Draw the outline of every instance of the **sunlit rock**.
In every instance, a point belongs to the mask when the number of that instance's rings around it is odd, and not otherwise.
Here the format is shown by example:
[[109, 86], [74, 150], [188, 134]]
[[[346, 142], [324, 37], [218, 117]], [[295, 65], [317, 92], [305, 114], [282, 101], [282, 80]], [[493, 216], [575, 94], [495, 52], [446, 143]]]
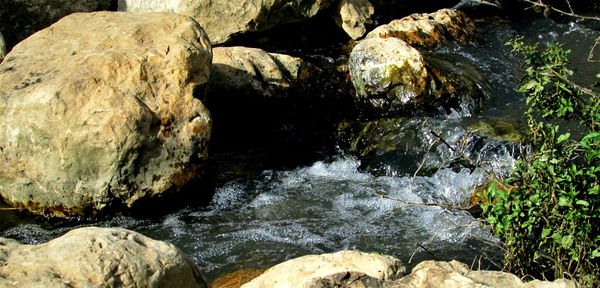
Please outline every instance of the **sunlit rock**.
[[337, 24], [353, 39], [357, 39], [361, 37], [366, 33], [366, 29], [365, 25], [369, 24], [372, 22], [371, 18], [374, 12], [374, 6], [367, 0], [341, 0], [338, 6], [339, 17], [336, 17]]
[[119, 228], [103, 228], [88, 227], [73, 230], [61, 237], [40, 245], [23, 245], [11, 239], [0, 238], [0, 287], [14, 287], [135, 287], [210, 287], [198, 267], [180, 250], [171, 244], [151, 239], [135, 232]]
[[209, 85], [209, 95], [216, 97], [220, 97], [224, 94], [233, 94], [241, 96], [246, 94], [259, 95], [265, 97], [285, 97], [290, 88], [298, 85], [302, 77], [301, 73], [306, 65], [302, 59], [282, 54], [274, 53], [268, 53], [261, 49], [241, 47], [218, 47], [213, 49], [213, 68]]
[[188, 17], [171, 13], [135, 14], [117, 12], [74, 13], [15, 46], [0, 66], [0, 91], [0, 194], [7, 203], [38, 213], [57, 216], [93, 214], [110, 206], [133, 206], [136, 202], [178, 193], [198, 175], [199, 161], [206, 158], [212, 123], [209, 112], [193, 94], [195, 87], [208, 82], [210, 72], [211, 47], [206, 35], [196, 21]]
[[296, 22], [310, 18], [330, 6], [331, 0], [313, 0], [291, 1], [276, 0], [262, 1], [229, 0], [201, 1], [160, 0], [156, 1], [138, 0], [119, 0], [119, 10], [133, 12], [174, 12], [193, 17], [204, 27], [212, 43], [217, 44], [227, 42], [234, 35], [250, 32], [263, 31], [285, 23]]
[[375, 108], [384, 109], [391, 107], [417, 106], [423, 102], [430, 76], [426, 68], [426, 64], [421, 54], [415, 49], [402, 40], [395, 38], [381, 38], [377, 37], [363, 40], [353, 48], [349, 60], [349, 70], [358, 98], [369, 103]]
[[316, 285], [315, 281], [329, 275], [348, 272], [361, 273], [380, 280], [386, 280], [397, 279], [405, 274], [405, 268], [399, 260], [390, 256], [385, 256], [377, 254], [352, 251], [341, 251], [336, 253], [316, 255], [308, 255], [296, 258], [279, 264], [269, 269], [259, 276], [246, 284], [242, 285], [243, 288], [276, 287], [308, 287], [304, 285]]
[[3, 35], [0, 32], [0, 63], [2, 62], [6, 54], [6, 47]]
[[367, 34], [366, 38], [385, 38], [392, 37], [401, 39], [413, 46], [419, 47], [430, 48], [434, 47], [447, 40], [452, 40], [464, 43], [473, 38], [475, 34], [475, 24], [465, 14], [457, 10], [451, 9], [442, 9], [436, 12], [427, 14], [413, 14], [378, 27]]
[[211, 288], [238, 288], [242, 285], [250, 281], [260, 275], [266, 270], [263, 269], [243, 269], [237, 271], [220, 276], [211, 283]]
[[34, 33], [49, 26], [63, 17], [72, 13], [79, 12], [89, 12], [107, 10], [110, 8], [112, 0], [80, 0], [76, 1], [70, 0], [2, 0], [0, 3], [0, 27], [4, 28], [3, 32], [9, 48], [15, 45], [22, 40]]

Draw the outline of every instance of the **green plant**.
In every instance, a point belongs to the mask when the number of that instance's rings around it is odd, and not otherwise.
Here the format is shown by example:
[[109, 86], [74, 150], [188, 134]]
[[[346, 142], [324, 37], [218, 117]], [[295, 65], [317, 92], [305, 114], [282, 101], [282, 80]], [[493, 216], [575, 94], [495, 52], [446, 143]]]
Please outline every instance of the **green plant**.
[[515, 52], [524, 56], [525, 74], [517, 91], [525, 94], [528, 109], [525, 114], [529, 129], [528, 143], [532, 149], [528, 155], [522, 155], [510, 177], [504, 183], [509, 189], [499, 189], [493, 184], [481, 196], [484, 200], [482, 207], [487, 221], [492, 225], [494, 233], [502, 239], [507, 249], [505, 262], [509, 269], [520, 274], [548, 278], [570, 278], [586, 286], [600, 287], [600, 237], [599, 233], [600, 203], [600, 97], [591, 90], [580, 86], [569, 80], [574, 71], [567, 69], [569, 51], [555, 43], [541, 50], [537, 45], [526, 45], [521, 37], [508, 42]]

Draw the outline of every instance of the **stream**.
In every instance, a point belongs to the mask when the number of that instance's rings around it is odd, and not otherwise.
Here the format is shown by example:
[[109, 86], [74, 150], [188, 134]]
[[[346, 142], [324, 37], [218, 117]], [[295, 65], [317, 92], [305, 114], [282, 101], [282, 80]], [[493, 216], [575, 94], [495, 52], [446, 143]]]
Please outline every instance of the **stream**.
[[[251, 171], [232, 172], [227, 170], [231, 165], [223, 164], [219, 166], [214, 196], [208, 205], [190, 205], [158, 217], [119, 215], [92, 220], [86, 219], [55, 220], [38, 217], [15, 211], [0, 211], [0, 236], [30, 244], [46, 242], [80, 226], [116, 226], [134, 230], [152, 238], [172, 243], [192, 257], [210, 279], [243, 268], [267, 268], [282, 261], [307, 254], [334, 252], [345, 248], [391, 255], [404, 261], [410, 267], [425, 259], [456, 260], [484, 269], [497, 269], [503, 259], [501, 244], [481, 222], [464, 209], [474, 191], [487, 182], [489, 173], [504, 177], [514, 163], [515, 146], [510, 142], [492, 137], [479, 137], [466, 146], [467, 156], [479, 166], [452, 165], [455, 156], [447, 145], [430, 145], [435, 138], [425, 134], [413, 133], [414, 142], [396, 146], [395, 150], [365, 158], [340, 143], [329, 143], [324, 152], [283, 165], [240, 165]], [[549, 20], [536, 20], [527, 23], [481, 22], [477, 42], [465, 45], [449, 43], [433, 51], [432, 56], [451, 63], [466, 76], [477, 80], [485, 96], [482, 104], [464, 103], [461, 108], [441, 116], [421, 116], [394, 123], [398, 130], [388, 129], [381, 139], [392, 139], [407, 129], [403, 123], [438, 131], [450, 145], [455, 145], [473, 123], [496, 121], [511, 123], [515, 127], [522, 126], [523, 100], [514, 90], [519, 80], [520, 62], [503, 43], [518, 35], [524, 35], [528, 41], [562, 42], [569, 48], [579, 84], [590, 87], [597, 81], [594, 77], [600, 70], [600, 64], [585, 61], [599, 33], [573, 23], [557, 24]], [[237, 156], [222, 151], [216, 161], [229, 157], [237, 161]], [[282, 152], [273, 157], [297, 152], [280, 146]], [[401, 150], [416, 143], [422, 146]], [[414, 173], [417, 166], [422, 166], [421, 173]]]

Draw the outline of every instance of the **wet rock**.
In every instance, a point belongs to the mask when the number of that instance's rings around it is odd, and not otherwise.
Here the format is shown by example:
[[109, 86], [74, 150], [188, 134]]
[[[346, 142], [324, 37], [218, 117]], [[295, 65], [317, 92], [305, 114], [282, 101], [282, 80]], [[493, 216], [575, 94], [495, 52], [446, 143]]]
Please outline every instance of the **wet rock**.
[[367, 34], [366, 38], [384, 38], [393, 37], [401, 39], [415, 47], [432, 48], [447, 40], [452, 40], [464, 43], [473, 38], [475, 34], [475, 24], [465, 14], [457, 10], [451, 9], [442, 9], [433, 13], [413, 14], [398, 20], [394, 20], [387, 24], [378, 27]]
[[439, 261], [424, 261], [413, 268], [410, 274], [396, 281], [389, 281], [385, 283], [385, 288], [424, 287], [488, 287], [501, 287], [505, 288], [520, 287], [576, 287], [575, 284], [570, 281], [562, 279], [553, 282], [543, 281], [534, 281], [524, 284], [519, 277], [509, 273], [494, 271], [484, 271], [470, 270], [467, 265], [456, 261], [445, 262]]
[[367, 102], [375, 108], [383, 110], [398, 107], [418, 106], [424, 102], [424, 98], [430, 76], [426, 68], [426, 64], [421, 54], [417, 50], [398, 38], [384, 38], [374, 37], [362, 41], [352, 49], [349, 60], [349, 70], [353, 84], [356, 90], [356, 94], [360, 100]]
[[63, 17], [72, 13], [79, 12], [91, 12], [111, 9], [112, 0], [80, 0], [76, 1], [70, 0], [2, 0], [0, 3], [0, 27], [6, 28], [3, 31], [7, 45], [9, 48], [34, 33], [49, 26]]
[[216, 97], [220, 97], [224, 94], [234, 94], [238, 96], [251, 95], [258, 95], [269, 98], [272, 97], [285, 97], [289, 92], [289, 88], [297, 86], [302, 79], [301, 71], [306, 65], [302, 59], [282, 54], [274, 53], [268, 53], [261, 49], [241, 47], [219, 47], [213, 49], [213, 65], [208, 94]]
[[[277, 265], [269, 269], [264, 273], [248, 283], [243, 285], [244, 288], [263, 287], [308, 287], [304, 285], [314, 285], [309, 287], [330, 287], [328, 286], [316, 286], [319, 279], [326, 277], [335, 282], [340, 282], [347, 274], [350, 277], [356, 277], [358, 273], [368, 275], [365, 279], [370, 279], [370, 277], [380, 280], [397, 279], [405, 274], [405, 268], [399, 260], [392, 257], [354, 251], [341, 251], [336, 253], [316, 255], [307, 255], [290, 260]], [[342, 273], [342, 277], [331, 277], [329, 275]]]
[[157, 1], [133, 0], [119, 0], [119, 10], [132, 12], [167, 11], [190, 16], [197, 20], [206, 30], [212, 43], [218, 44], [226, 42], [234, 35], [250, 32], [263, 31], [287, 23], [296, 22], [313, 17], [318, 13], [329, 7], [332, 1], [324, 0], [284, 1], [283, 0], [255, 1], [236, 0], [196, 1], [161, 0]]
[[369, 24], [372, 22], [371, 18], [374, 12], [374, 6], [367, 0], [341, 0], [338, 6], [339, 17], [335, 18], [337, 23], [351, 38], [356, 40], [364, 35], [366, 31], [365, 25]]
[[351, 288], [384, 288], [384, 281], [359, 272], [342, 272], [326, 276], [313, 281], [310, 283], [305, 285], [304, 287], [309, 288], [334, 288], [338, 287]]
[[212, 282], [211, 285], [212, 288], [238, 288], [260, 275], [266, 270], [263, 269], [244, 269], [229, 273], [219, 277]]
[[203, 104], [193, 96], [194, 88], [207, 82], [210, 74], [211, 48], [205, 33], [193, 19], [178, 14], [158, 13], [141, 15], [117, 12], [73, 13], [14, 47], [0, 66], [0, 86], [8, 88], [0, 90], [0, 116], [3, 120], [0, 126], [0, 194], [8, 204], [38, 213], [60, 216], [93, 214], [113, 205], [132, 207], [139, 201], [158, 198], [179, 192], [195, 179], [202, 165], [198, 162], [206, 157], [212, 119]]
[[198, 267], [180, 250], [171, 244], [151, 239], [135, 232], [119, 228], [103, 228], [88, 227], [73, 230], [61, 237], [40, 245], [22, 245], [12, 239], [0, 238], [0, 287], [210, 287]]
[[474, 119], [472, 123], [457, 119], [442, 119], [422, 117], [417, 117], [410, 119], [402, 118], [378, 120], [362, 124], [351, 144], [351, 151], [361, 159], [363, 168], [377, 175], [399, 176], [404, 175], [412, 175], [418, 171], [417, 175], [430, 175], [441, 168], [451, 168], [457, 170], [465, 168], [472, 169], [479, 167], [494, 175], [501, 176], [505, 175], [514, 163], [513, 152], [519, 144], [514, 141], [513, 136], [506, 138], [501, 135], [509, 135], [518, 134], [518, 130], [509, 130], [497, 131], [495, 136], [490, 135], [491, 131], [481, 130], [481, 127], [493, 127], [495, 119]]
[[2, 62], [6, 54], [6, 47], [3, 35], [0, 32], [0, 63]]

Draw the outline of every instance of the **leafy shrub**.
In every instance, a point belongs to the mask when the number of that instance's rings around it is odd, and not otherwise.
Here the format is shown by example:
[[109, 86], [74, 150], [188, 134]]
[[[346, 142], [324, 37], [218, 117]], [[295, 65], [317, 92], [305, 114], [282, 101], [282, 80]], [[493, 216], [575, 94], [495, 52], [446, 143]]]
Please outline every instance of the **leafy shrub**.
[[525, 94], [528, 109], [525, 114], [530, 134], [528, 139], [532, 152], [521, 156], [513, 172], [504, 184], [512, 189], [499, 189], [493, 184], [481, 196], [486, 204], [482, 206], [487, 221], [492, 225], [494, 233], [502, 239], [507, 249], [505, 263], [509, 269], [519, 274], [548, 278], [570, 278], [586, 286], [600, 287], [600, 237], [599, 233], [600, 203], [600, 97], [591, 90], [574, 83], [567, 78], [574, 73], [567, 68], [567, 57], [570, 52], [558, 44], [552, 44], [544, 49], [525, 44], [521, 37], [508, 41], [514, 52], [524, 55], [525, 74], [517, 91]]

